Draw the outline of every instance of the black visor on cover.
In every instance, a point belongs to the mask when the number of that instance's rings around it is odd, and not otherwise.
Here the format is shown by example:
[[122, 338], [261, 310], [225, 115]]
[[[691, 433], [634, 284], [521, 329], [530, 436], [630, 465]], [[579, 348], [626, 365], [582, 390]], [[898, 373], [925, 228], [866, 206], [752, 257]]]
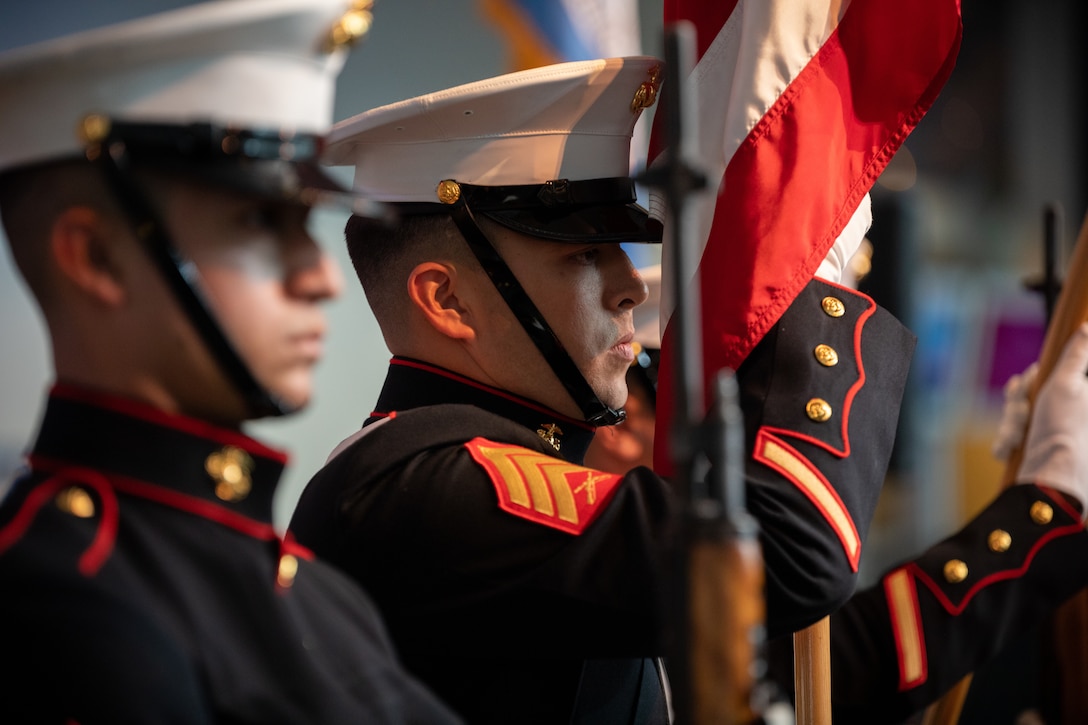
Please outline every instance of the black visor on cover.
[[179, 124], [123, 121], [101, 117], [90, 117], [84, 121], [84, 133], [90, 149], [110, 150], [114, 145], [121, 144], [129, 165], [151, 169], [250, 195], [277, 200], [308, 202], [308, 192], [329, 192], [345, 195], [349, 191], [323, 171], [318, 160], [323, 147], [323, 138], [319, 135], [286, 133], [272, 130], [239, 129], [208, 123]]
[[397, 207], [404, 214], [421, 214], [448, 211], [449, 204], [464, 203], [476, 213], [519, 233], [546, 240], [575, 243], [629, 242], [640, 243], [660, 243], [662, 238], [662, 224], [648, 215], [647, 211], [637, 204], [634, 181], [629, 176], [575, 181], [560, 179], [539, 184], [496, 186], [481, 186], [448, 180], [440, 183], [455, 192], [446, 195], [449, 203], [397, 203]]

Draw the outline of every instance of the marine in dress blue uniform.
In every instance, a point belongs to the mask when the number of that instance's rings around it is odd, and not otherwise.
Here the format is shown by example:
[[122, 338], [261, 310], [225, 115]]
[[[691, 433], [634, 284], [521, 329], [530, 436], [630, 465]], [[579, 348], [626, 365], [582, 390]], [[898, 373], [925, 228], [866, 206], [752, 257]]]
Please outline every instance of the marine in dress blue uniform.
[[86, 389], [58, 385], [52, 390], [42, 426], [29, 457], [30, 472], [18, 482], [3, 504], [0, 565], [7, 592], [0, 607], [5, 625], [5, 663], [0, 710], [6, 722], [350, 723], [454, 721], [432, 695], [403, 671], [376, 608], [358, 586], [290, 538], [283, 539], [272, 525], [272, 499], [287, 456], [236, 432]]
[[[407, 666], [471, 722], [667, 722], [667, 686], [660, 663], [669, 635], [662, 585], [677, 505], [668, 483], [645, 467], [620, 475], [585, 468], [581, 462], [595, 427], [620, 422], [627, 358], [594, 387], [587, 380], [602, 354], [578, 336], [604, 316], [610, 333], [601, 345], [622, 348], [632, 340], [631, 310], [646, 297], [641, 280], [615, 242], [659, 242], [661, 227], [637, 206], [627, 167], [632, 129], [642, 108], [655, 97], [659, 68], [654, 58], [631, 58], [564, 64], [492, 79], [379, 108], [339, 124], [330, 135], [329, 161], [355, 165], [355, 189], [399, 207], [401, 227], [386, 233], [354, 217], [347, 225], [349, 250], [394, 356], [379, 400], [360, 433], [341, 444], [302, 495], [289, 529], [300, 541], [360, 580], [375, 597]], [[830, 282], [814, 279], [740, 372], [754, 455], [748, 465], [748, 505], [760, 523], [767, 566], [768, 629], [776, 635], [807, 625], [841, 605], [853, 591], [859, 554], [889, 457], [913, 336], [865, 296]], [[495, 312], [511, 320], [509, 358], [465, 361], [459, 339], [494, 339], [486, 324], [470, 334], [457, 316]], [[425, 305], [435, 313], [426, 326], [413, 317], [417, 297], [466, 289], [468, 295], [495, 287], [498, 306], [468, 307], [465, 296]], [[587, 270], [603, 291], [590, 293], [584, 317], [555, 323], [558, 308], [584, 291], [568, 280]], [[550, 307], [527, 292], [532, 285], [554, 285]], [[551, 273], [552, 254], [576, 265]], [[425, 332], [421, 344], [404, 331], [418, 324]], [[427, 337], [438, 326], [454, 333]]]
[[[366, 25], [367, 13], [338, 0], [238, 0], [198, 5], [21, 49], [0, 55], [0, 211], [14, 255], [51, 328], [57, 374], [27, 466], [0, 506], [0, 613], [3, 671], [0, 681], [0, 721], [16, 723], [456, 723], [457, 718], [401, 666], [373, 603], [355, 583], [274, 528], [271, 502], [287, 457], [241, 433], [242, 420], [290, 412], [309, 400], [309, 371], [318, 356], [304, 346], [322, 333], [316, 304], [336, 292], [326, 261], [300, 225], [316, 196], [340, 191], [315, 163], [347, 41]], [[286, 339], [251, 334], [239, 320], [265, 325], [273, 308], [299, 329]], [[265, 310], [239, 302], [246, 291], [272, 290]], [[195, 198], [201, 200], [192, 217], [180, 212]]]

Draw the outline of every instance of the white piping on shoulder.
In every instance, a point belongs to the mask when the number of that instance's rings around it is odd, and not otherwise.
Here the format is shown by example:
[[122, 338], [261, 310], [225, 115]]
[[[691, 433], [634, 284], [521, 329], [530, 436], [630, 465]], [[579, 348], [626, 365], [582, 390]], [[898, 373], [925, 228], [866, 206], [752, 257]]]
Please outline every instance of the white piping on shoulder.
[[357, 431], [337, 445], [329, 455], [325, 463], [326, 465], [341, 453], [356, 442], [375, 429], [391, 420], [393, 416], [390, 416], [364, 427]]

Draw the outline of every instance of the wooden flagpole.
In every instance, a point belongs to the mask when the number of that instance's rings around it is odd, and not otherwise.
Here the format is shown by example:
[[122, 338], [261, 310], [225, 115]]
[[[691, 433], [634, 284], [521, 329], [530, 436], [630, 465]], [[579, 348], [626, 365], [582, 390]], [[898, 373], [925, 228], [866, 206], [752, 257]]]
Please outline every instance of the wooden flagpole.
[[797, 725], [831, 725], [830, 621], [829, 616], [794, 634], [795, 717]]

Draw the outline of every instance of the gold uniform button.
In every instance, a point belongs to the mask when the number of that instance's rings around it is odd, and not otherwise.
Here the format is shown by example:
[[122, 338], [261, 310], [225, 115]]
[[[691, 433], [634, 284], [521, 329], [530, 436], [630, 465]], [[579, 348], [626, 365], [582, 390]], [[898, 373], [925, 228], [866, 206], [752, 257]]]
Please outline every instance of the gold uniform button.
[[950, 583], [955, 584], [963, 582], [968, 577], [968, 567], [964, 561], [957, 559], [951, 559], [944, 566], [943, 571], [945, 579]]
[[1031, 518], [1036, 524], [1043, 525], [1049, 524], [1052, 520], [1053, 516], [1053, 510], [1051, 506], [1042, 501], [1035, 501], [1030, 508], [1030, 514]]
[[814, 356], [820, 364], [826, 367], [836, 366], [839, 360], [837, 352], [831, 346], [824, 344], [819, 344], [814, 350]]
[[227, 502], [236, 502], [246, 499], [252, 487], [251, 475], [254, 465], [253, 459], [244, 450], [231, 446], [226, 446], [221, 450], [208, 456], [205, 462], [205, 470], [215, 483], [215, 493], [218, 498]]
[[449, 180], [440, 181], [436, 189], [436, 195], [440, 202], [444, 204], [454, 204], [461, 198], [461, 190], [460, 185], [455, 181]]
[[294, 580], [297, 574], [299, 564], [297, 559], [294, 555], [286, 554], [280, 558], [278, 567], [276, 580], [278, 585], [285, 588], [292, 586]]
[[842, 317], [845, 313], [845, 306], [843, 302], [837, 298], [832, 296], [827, 296], [822, 299], [821, 306], [824, 312], [828, 315], [835, 318]]
[[95, 505], [93, 500], [85, 490], [79, 487], [72, 486], [59, 491], [55, 498], [55, 502], [59, 509], [78, 518], [91, 518], [95, 513]]
[[1011, 536], [1008, 532], [1001, 529], [994, 529], [988, 536], [988, 545], [991, 551], [998, 553], [1002, 553], [1008, 550], [1011, 545]]
[[828, 402], [820, 398], [813, 398], [806, 404], [806, 414], [813, 422], [825, 422], [832, 417], [832, 408]]

